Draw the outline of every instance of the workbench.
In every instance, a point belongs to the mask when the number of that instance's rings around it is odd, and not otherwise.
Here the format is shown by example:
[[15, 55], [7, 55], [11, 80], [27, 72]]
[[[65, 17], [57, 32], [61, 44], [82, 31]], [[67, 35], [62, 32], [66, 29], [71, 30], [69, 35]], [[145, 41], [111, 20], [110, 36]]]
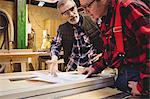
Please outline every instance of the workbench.
[[[104, 97], [115, 94], [119, 93], [121, 92], [117, 90], [112, 88], [109, 88], [110, 85], [111, 87], [114, 83], [114, 77], [112, 76], [99, 77], [87, 78], [83, 80], [79, 81], [70, 82], [61, 84], [59, 83], [52, 83], [36, 81], [29, 81], [28, 79], [33, 76], [31, 76], [33, 72], [47, 73], [49, 72], [45, 70], [41, 70], [43, 71], [32, 71], [26, 72], [10, 73], [0, 74], [0, 99], [14, 99], [18, 98], [37, 99], [80, 99], [76, 95], [79, 94], [87, 92], [92, 93], [94, 92], [95, 94], [88, 94], [91, 95], [95, 98], [91, 98], [85, 95], [78, 95], [81, 96], [87, 99], [99, 99], [100, 97]], [[71, 96], [77, 97], [78, 98], [71, 98]], [[95, 90], [96, 91], [98, 92], [95, 93]], [[14, 79], [15, 77], [15, 81]]]
[[7, 68], [8, 67], [9, 67], [14, 63], [21, 63], [21, 71], [24, 71], [22, 72], [26, 71], [26, 65], [28, 61], [28, 58], [32, 58], [40, 56], [43, 56], [49, 54], [46, 52], [33, 52], [32, 50], [26, 49], [12, 49], [10, 50], [1, 50], [0, 53], [0, 64], [5, 64]]

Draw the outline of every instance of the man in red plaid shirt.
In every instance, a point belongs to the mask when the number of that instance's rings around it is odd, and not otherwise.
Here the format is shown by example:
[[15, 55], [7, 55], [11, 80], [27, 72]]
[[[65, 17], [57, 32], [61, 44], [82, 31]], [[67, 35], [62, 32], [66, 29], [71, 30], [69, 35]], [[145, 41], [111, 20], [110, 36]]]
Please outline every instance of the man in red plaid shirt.
[[[121, 0], [119, 8], [120, 10], [121, 23], [122, 33], [122, 37], [117, 36], [119, 37], [114, 36], [114, 22], [116, 15], [116, 6], [119, 0], [80, 0], [81, 5], [85, 10], [90, 17], [95, 21], [97, 21], [100, 17], [102, 21], [100, 27], [101, 32], [102, 32], [100, 36], [102, 37], [104, 42], [104, 46], [103, 55], [99, 61], [95, 63], [92, 67], [85, 69], [84, 73], [86, 73], [89, 75], [98, 71], [100, 72], [106, 68], [106, 67], [117, 68], [118, 68], [119, 72], [118, 77], [115, 83], [117, 88], [123, 91], [129, 92], [133, 95], [142, 95], [149, 94], [150, 86], [149, 87], [150, 69], [150, 56], [149, 52], [150, 46], [150, 10], [146, 5], [145, 3], [140, 0]], [[121, 46], [124, 50], [124, 53], [117, 53], [117, 47]], [[122, 42], [117, 42], [117, 40], [121, 38], [122, 39], [123, 45], [123, 46], [116, 44]]]

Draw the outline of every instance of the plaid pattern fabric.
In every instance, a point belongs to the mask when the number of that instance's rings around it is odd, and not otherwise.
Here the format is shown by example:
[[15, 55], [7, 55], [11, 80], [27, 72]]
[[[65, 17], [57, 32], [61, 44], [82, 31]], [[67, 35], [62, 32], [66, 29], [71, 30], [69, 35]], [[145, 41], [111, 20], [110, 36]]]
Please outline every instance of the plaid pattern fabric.
[[51, 50], [51, 56], [55, 55], [58, 56], [59, 56], [60, 51], [62, 47], [62, 35], [58, 29], [57, 34], [57, 36], [53, 39], [53, 43], [52, 41], [50, 52]]
[[[69, 62], [67, 64], [67, 69], [72, 70], [76, 69], [77, 66], [81, 66], [86, 67], [90, 66], [92, 64], [91, 60], [94, 56], [96, 53], [96, 52], [93, 47], [92, 44], [91, 45], [89, 39], [81, 28], [81, 24], [79, 24], [79, 25], [75, 27], [74, 25], [73, 29], [74, 27], [74, 36], [75, 40], [73, 44], [72, 52], [69, 58]], [[58, 33], [56, 37], [55, 37], [52, 45], [51, 46], [51, 54], [54, 55], [59, 56], [59, 53], [62, 47], [62, 35], [59, 30], [58, 28]]]
[[[141, 80], [144, 76], [144, 74], [150, 74], [150, 53], [149, 55], [150, 47], [150, 10], [144, 3], [139, 0], [127, 0], [129, 1], [128, 3], [130, 4], [121, 3], [121, 12], [122, 22], [123, 34], [123, 38], [125, 49], [126, 60], [130, 63], [134, 64], [136, 67], [141, 73], [143, 77], [141, 77]], [[100, 30], [104, 33], [100, 34], [104, 41], [104, 44], [105, 50], [103, 51], [104, 53], [102, 58], [103, 59], [98, 62], [94, 64], [93, 68], [95, 68], [95, 70], [104, 69], [106, 66], [107, 65], [111, 66], [114, 62], [112, 61], [113, 56], [116, 52], [116, 48], [115, 39], [112, 30], [112, 26], [110, 25], [111, 26], [107, 25], [110, 24], [112, 19], [114, 19], [114, 17], [113, 12], [115, 11], [111, 1], [109, 10], [106, 17], [105, 15], [102, 19], [102, 24], [100, 28]], [[120, 67], [122, 63], [119, 59], [115, 61], [116, 62], [114, 66], [113, 64], [113, 67]], [[112, 1], [114, 0], [110, 0]], [[111, 8], [111, 12], [110, 10]]]
[[70, 58], [70, 59], [67, 66], [70, 70], [71, 68], [75, 69], [77, 66], [90, 67], [88, 66], [92, 65], [92, 61], [91, 60], [93, 56], [95, 53], [95, 51], [93, 49], [92, 43], [91, 45], [89, 39], [83, 31], [80, 26], [76, 26], [78, 27], [74, 27], [74, 32], [75, 42], [73, 44], [72, 52]]

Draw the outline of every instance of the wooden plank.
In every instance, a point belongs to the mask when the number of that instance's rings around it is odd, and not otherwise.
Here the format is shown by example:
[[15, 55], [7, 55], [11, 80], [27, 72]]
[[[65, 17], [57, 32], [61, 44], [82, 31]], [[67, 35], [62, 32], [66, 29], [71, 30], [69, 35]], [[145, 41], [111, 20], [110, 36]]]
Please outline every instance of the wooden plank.
[[96, 90], [82, 93], [78, 94], [65, 97], [61, 98], [62, 99], [99, 99], [114, 95], [122, 92], [120, 91], [119, 90], [108, 87], [105, 88]]

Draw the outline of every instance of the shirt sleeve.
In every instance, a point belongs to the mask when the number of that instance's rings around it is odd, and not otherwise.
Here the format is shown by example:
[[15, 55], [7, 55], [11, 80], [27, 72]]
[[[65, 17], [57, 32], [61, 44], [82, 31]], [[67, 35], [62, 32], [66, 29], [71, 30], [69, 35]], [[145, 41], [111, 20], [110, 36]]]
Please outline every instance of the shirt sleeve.
[[[150, 10], [147, 6], [142, 3], [132, 3], [128, 5], [125, 9], [127, 13], [126, 12], [126, 17], [125, 22], [128, 28], [135, 33], [136, 39], [138, 43], [139, 43], [142, 48], [144, 52], [143, 54], [138, 56], [139, 60], [140, 61], [146, 63], [143, 65], [145, 66], [140, 68], [145, 68], [143, 71], [142, 70], [140, 75], [141, 79], [141, 83], [140, 81], [138, 86], [137, 86], [140, 92], [141, 90], [141, 88], [139, 88], [140, 85], [142, 88], [144, 87], [140, 84], [143, 83], [143, 79], [146, 77], [150, 77], [150, 53], [149, 55], [150, 47], [150, 39], [149, 41], [150, 35], [150, 17], [149, 19], [150, 14]], [[144, 91], [144, 89], [142, 89], [143, 91]]]
[[95, 71], [95, 73], [98, 73], [105, 69], [107, 67], [104, 63], [104, 60], [102, 55], [102, 59], [101, 57], [97, 62], [93, 63], [92, 67]]
[[51, 46], [50, 50], [52, 57], [54, 55], [58, 57], [62, 47], [62, 34], [61, 34], [59, 29], [58, 28], [57, 35], [53, 40], [51, 44]]

